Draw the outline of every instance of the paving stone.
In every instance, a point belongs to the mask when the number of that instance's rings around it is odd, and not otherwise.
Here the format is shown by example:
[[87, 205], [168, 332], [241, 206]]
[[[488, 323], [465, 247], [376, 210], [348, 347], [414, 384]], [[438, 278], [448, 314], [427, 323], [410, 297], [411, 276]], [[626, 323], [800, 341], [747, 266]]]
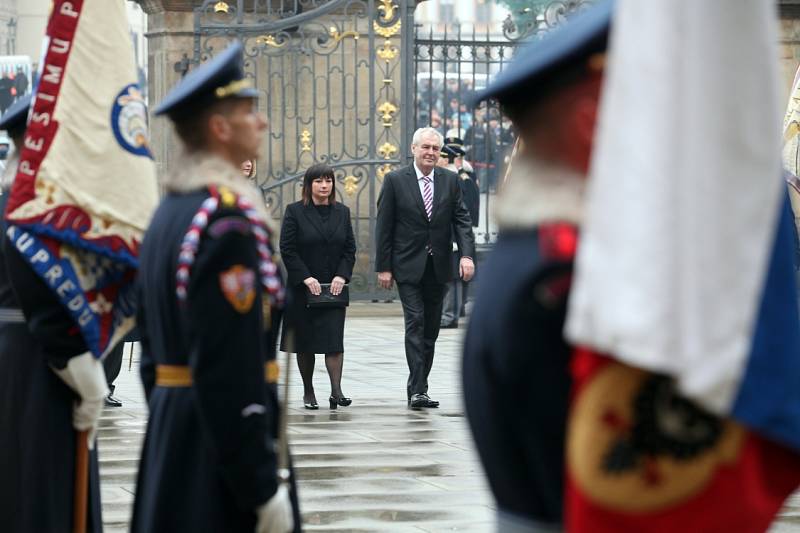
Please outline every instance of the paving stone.
[[[440, 410], [418, 411], [407, 409], [405, 391], [407, 369], [403, 348], [403, 325], [399, 304], [354, 304], [349, 308], [345, 336], [344, 392], [353, 398], [353, 406], [328, 410], [329, 383], [322, 356], [318, 356], [314, 381], [320, 409], [312, 412], [302, 406], [302, 382], [292, 362], [289, 393], [289, 432], [297, 476], [302, 516], [306, 531], [383, 531], [420, 533], [426, 531], [490, 531], [494, 502], [483, 479], [464, 418], [460, 390], [460, 341], [463, 331], [443, 329], [431, 378], [431, 396], [443, 402]], [[128, 345], [115, 394], [123, 401], [124, 407], [104, 410], [99, 435], [99, 442], [104, 519], [107, 532], [126, 531], [132, 507], [140, 450], [146, 428], [146, 407], [137, 372], [139, 345]], [[130, 372], [128, 368], [131, 347], [133, 360]]]

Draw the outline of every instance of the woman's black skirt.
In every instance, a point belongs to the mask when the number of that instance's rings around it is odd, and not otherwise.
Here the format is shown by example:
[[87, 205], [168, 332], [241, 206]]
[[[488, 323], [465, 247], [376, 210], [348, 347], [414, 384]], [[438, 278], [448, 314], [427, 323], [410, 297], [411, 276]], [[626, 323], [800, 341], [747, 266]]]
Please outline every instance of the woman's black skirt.
[[[280, 346], [281, 350], [289, 352], [322, 354], [327, 353], [338, 353], [344, 351], [343, 340], [346, 308], [306, 308], [306, 286], [301, 284], [289, 288], [289, 307], [285, 316]], [[294, 341], [293, 345], [289, 343], [289, 329], [294, 329]]]

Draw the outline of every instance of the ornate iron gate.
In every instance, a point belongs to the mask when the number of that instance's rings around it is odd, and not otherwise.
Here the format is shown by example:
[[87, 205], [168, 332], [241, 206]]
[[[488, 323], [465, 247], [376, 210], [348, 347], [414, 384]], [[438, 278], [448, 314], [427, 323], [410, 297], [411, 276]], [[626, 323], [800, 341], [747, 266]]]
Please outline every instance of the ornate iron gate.
[[350, 207], [358, 247], [356, 268], [351, 283], [351, 292], [357, 298], [377, 298], [373, 251], [376, 202], [383, 176], [399, 164], [408, 147], [401, 132], [407, 129], [401, 103], [406, 84], [403, 75], [402, 52], [413, 17], [404, 0], [205, 0], [195, 11], [195, 45], [193, 62], [203, 61], [221, 49], [234, 37], [245, 45], [245, 70], [260, 92], [259, 106], [270, 122], [269, 134], [263, 150], [264, 157], [257, 166], [256, 181], [278, 225], [287, 204], [300, 199], [300, 186], [305, 169], [317, 162], [327, 163], [335, 169], [338, 198]]
[[481, 210], [479, 224], [476, 230], [477, 245], [489, 245], [497, 235], [488, 215], [498, 183], [502, 180], [515, 139], [510, 123], [504, 118], [496, 102], [489, 101], [476, 108], [471, 107], [474, 94], [487, 86], [491, 79], [507, 66], [520, 46], [526, 42], [541, 37], [572, 14], [588, 7], [594, 0], [530, 0], [525, 2], [499, 2], [507, 4], [518, 4], [524, 7], [510, 13], [503, 22], [478, 33], [474, 24], [463, 26], [442, 21], [442, 30], [416, 25], [413, 52], [413, 76], [414, 128], [432, 125], [447, 137], [458, 137], [463, 140], [467, 153], [465, 158], [473, 168], [481, 186]]
[[[386, 294], [376, 288], [373, 254], [376, 202], [384, 174], [409, 160], [411, 134], [415, 128], [430, 124], [435, 110], [450, 105], [451, 94], [457, 98], [454, 127], [470, 146], [472, 160], [489, 191], [504, 169], [502, 159], [489, 160], [490, 142], [479, 148], [475, 133], [467, 134], [466, 123], [489, 122], [490, 117], [500, 118], [495, 105], [481, 111], [459, 108], [469, 100], [470, 92], [483, 86], [508, 63], [520, 40], [556, 25], [568, 11], [576, 10], [592, 0], [555, 0], [543, 3], [533, 20], [522, 15], [510, 18], [495, 33], [463, 35], [460, 29], [444, 35], [414, 31], [414, 10], [419, 0], [204, 0], [194, 10], [194, 51], [184, 63], [200, 63], [220, 50], [232, 39], [240, 39], [245, 47], [245, 70], [262, 94], [258, 105], [270, 121], [270, 132], [263, 148], [264, 157], [257, 166], [256, 181], [278, 225], [287, 204], [299, 199], [301, 178], [306, 168], [321, 161], [334, 167], [339, 198], [351, 209], [358, 250], [356, 268], [351, 282], [353, 297], [374, 299]], [[478, 232], [479, 243], [488, 243], [493, 235], [486, 214], [491, 195], [485, 195], [482, 225]], [[504, 155], [514, 140], [506, 133], [499, 141], [499, 153]], [[454, 79], [456, 92], [448, 92]]]

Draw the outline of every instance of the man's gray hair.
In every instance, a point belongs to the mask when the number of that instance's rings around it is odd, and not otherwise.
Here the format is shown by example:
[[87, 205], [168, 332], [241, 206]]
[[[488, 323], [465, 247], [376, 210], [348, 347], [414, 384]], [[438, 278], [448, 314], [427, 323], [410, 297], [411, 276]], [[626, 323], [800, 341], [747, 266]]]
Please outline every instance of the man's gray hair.
[[443, 146], [444, 142], [444, 138], [442, 134], [437, 130], [431, 127], [423, 127], [415, 131], [412, 138], [412, 145], [416, 145], [419, 146], [422, 136], [428, 134], [433, 134], [438, 138], [439, 146]]

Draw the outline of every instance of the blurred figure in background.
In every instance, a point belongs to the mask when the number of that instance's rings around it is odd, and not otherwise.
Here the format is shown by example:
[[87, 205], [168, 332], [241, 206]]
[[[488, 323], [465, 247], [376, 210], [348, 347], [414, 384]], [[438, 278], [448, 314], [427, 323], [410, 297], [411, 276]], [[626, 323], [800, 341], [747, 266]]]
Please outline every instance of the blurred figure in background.
[[241, 170], [243, 175], [248, 178], [254, 178], [256, 174], [256, 165], [255, 160], [247, 159], [241, 165]]

